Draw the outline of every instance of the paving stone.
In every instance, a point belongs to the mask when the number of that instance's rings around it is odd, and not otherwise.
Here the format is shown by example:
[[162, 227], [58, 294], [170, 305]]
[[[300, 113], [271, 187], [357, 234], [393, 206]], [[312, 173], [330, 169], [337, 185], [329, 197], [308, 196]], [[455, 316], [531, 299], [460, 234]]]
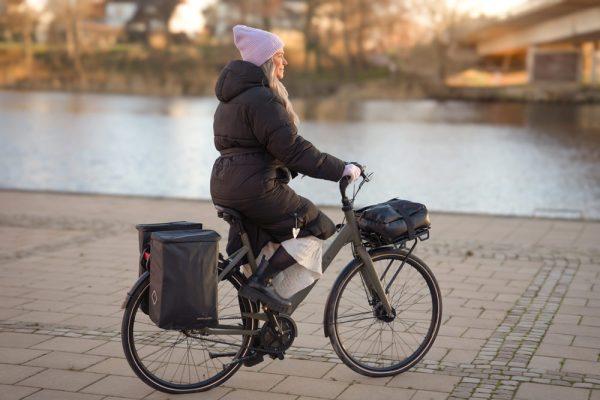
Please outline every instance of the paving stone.
[[41, 368], [33, 367], [17, 365], [5, 364], [0, 364], [0, 384], [11, 384], [16, 383], [24, 379], [37, 373], [43, 369]]
[[573, 346], [585, 347], [595, 349], [600, 349], [600, 339], [596, 337], [582, 336], [575, 336], [573, 340]]
[[8, 348], [27, 348], [51, 338], [50, 336], [22, 333], [4, 332], [0, 332], [0, 346]]
[[534, 383], [524, 383], [519, 386], [515, 399], [538, 400], [562, 400], [566, 399], [573, 400], [587, 400], [589, 395], [589, 390], [585, 389], [564, 387], [560, 386], [546, 385]]
[[63, 352], [50, 352], [42, 356], [28, 362], [26, 365], [60, 369], [72, 370], [77, 371], [82, 370], [105, 359], [105, 357], [82, 354]]
[[536, 355], [549, 356], [577, 359], [578, 360], [583, 360], [594, 361], [598, 359], [599, 351], [597, 350], [592, 350], [588, 348], [571, 346], [566, 346], [554, 344], [552, 345], [541, 345], [537, 350]]
[[455, 376], [441, 375], [437, 374], [433, 375], [410, 372], [406, 372], [392, 378], [390, 382], [386, 385], [392, 387], [400, 387], [410, 389], [415, 389], [440, 392], [451, 392], [456, 384], [462, 379]]
[[108, 396], [110, 397], [105, 397], [101, 400], [134, 400], [130, 398], [118, 397]]
[[[152, 392], [151, 394], [144, 398], [144, 400], [216, 400], [220, 399], [225, 395], [235, 390], [230, 388], [219, 386], [200, 393], [180, 394], [170, 394], [157, 391]], [[259, 397], [257, 400], [261, 398]]]
[[15, 321], [37, 323], [59, 323], [68, 319], [74, 316], [73, 314], [61, 313], [57, 312], [41, 311], [30, 311], [11, 318], [10, 317], [9, 321]]
[[85, 352], [85, 354], [97, 355], [110, 357], [121, 358], [125, 358], [122, 345], [120, 341], [112, 341], [93, 348]]
[[35, 392], [41, 390], [38, 388], [34, 388], [22, 386], [12, 385], [8, 385], [0, 384], [0, 400], [19, 400]]
[[153, 391], [150, 387], [137, 378], [117, 376], [108, 376], [88, 386], [81, 390], [82, 392], [96, 394], [121, 397], [121, 396], [139, 399], [145, 397]]
[[575, 360], [567, 359], [562, 367], [562, 371], [582, 373], [583, 374], [589, 374], [600, 375], [600, 363], [596, 361], [589, 361]]
[[55, 390], [43, 389], [25, 398], [24, 400], [98, 400], [103, 399], [103, 396], [86, 394]]
[[258, 399], [265, 400], [293, 400], [297, 398], [297, 396], [293, 395], [277, 393], [273, 393], [261, 391], [257, 391], [241, 389], [237, 389], [228, 393], [224, 396], [219, 399], [222, 400], [254, 400]]
[[561, 367], [562, 358], [551, 357], [539, 356], [533, 356], [530, 361], [528, 365], [529, 368], [541, 369], [546, 370], [554, 370], [558, 371]]
[[281, 361], [272, 363], [260, 371], [277, 374], [300, 376], [318, 378], [323, 376], [336, 365], [330, 363], [306, 360], [288, 359]]
[[[323, 378], [324, 379], [335, 381], [363, 383], [371, 385], [384, 385], [392, 379], [392, 377], [370, 377], [359, 374], [343, 364], [339, 364], [329, 371]], [[423, 373], [418, 375], [424, 375]], [[405, 373], [401, 375], [408, 374]]]
[[239, 389], [258, 390], [267, 391], [283, 380], [286, 376], [262, 372], [255, 372], [242, 370], [238, 370], [224, 385], [228, 387]]
[[466, 330], [466, 332], [461, 337], [468, 338], [482, 339], [486, 339], [495, 331], [492, 329], [470, 328]]
[[82, 353], [88, 351], [105, 343], [105, 341], [79, 338], [59, 337], [55, 337], [44, 342], [43, 342], [31, 347], [37, 349], [52, 350], [69, 352], [78, 353]]
[[477, 351], [471, 350], [451, 349], [448, 353], [442, 360], [449, 362], [466, 363], [470, 363], [474, 360], [478, 353]]
[[12, 348], [0, 347], [0, 360], [2, 363], [13, 364], [21, 364], [33, 359], [41, 356], [47, 353], [47, 351], [37, 350], [18, 348]]
[[415, 390], [387, 387], [367, 385], [363, 384], [355, 384], [348, 387], [338, 398], [341, 400], [362, 400], [367, 399], [371, 400], [406, 399], [410, 399], [416, 392]]
[[432, 391], [418, 390], [412, 398], [411, 396], [411, 400], [443, 400], [447, 399], [448, 395], [448, 393], [436, 392]]
[[101, 361], [97, 362], [93, 365], [86, 369], [86, 372], [91, 372], [112, 375], [126, 376], [137, 377], [126, 360], [122, 358], [110, 358], [102, 360], [100, 356]]
[[[274, 392], [299, 395], [303, 396], [318, 397], [330, 399], [334, 399], [343, 391], [348, 387], [348, 383], [328, 381], [318, 379], [295, 376], [289, 376], [270, 390]], [[376, 386], [368, 386], [371, 387], [378, 387]]]
[[48, 369], [19, 382], [20, 385], [68, 391], [77, 391], [90, 384], [104, 377], [105, 375], [89, 373], [63, 370], [53, 369]]

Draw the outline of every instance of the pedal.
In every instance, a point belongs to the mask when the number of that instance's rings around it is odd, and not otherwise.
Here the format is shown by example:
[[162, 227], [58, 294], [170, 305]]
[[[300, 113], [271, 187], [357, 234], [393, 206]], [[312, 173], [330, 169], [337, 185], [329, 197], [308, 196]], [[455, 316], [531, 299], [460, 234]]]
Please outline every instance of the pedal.
[[264, 356], [258, 352], [254, 352], [254, 353], [246, 357], [245, 358], [244, 356], [245, 360], [243, 360], [243, 365], [247, 367], [251, 367], [255, 365], [259, 364], [264, 361]]

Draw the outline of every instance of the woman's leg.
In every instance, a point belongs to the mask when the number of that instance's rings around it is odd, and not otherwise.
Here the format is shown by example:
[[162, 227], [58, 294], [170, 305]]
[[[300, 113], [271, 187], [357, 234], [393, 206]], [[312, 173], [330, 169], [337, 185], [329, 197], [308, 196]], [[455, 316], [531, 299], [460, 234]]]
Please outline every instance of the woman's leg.
[[269, 283], [270, 279], [278, 273], [279, 273], [297, 262], [287, 252], [281, 245], [267, 262], [263, 257], [256, 271], [250, 278], [246, 284], [240, 290], [239, 294], [252, 300], [259, 300], [264, 304], [277, 311], [288, 313], [292, 306], [292, 304], [289, 299], [281, 297]]
[[265, 274], [270, 277], [271, 277], [284, 270], [296, 263], [296, 261], [285, 249], [281, 244], [274, 253], [268, 260], [268, 265], [265, 271]]

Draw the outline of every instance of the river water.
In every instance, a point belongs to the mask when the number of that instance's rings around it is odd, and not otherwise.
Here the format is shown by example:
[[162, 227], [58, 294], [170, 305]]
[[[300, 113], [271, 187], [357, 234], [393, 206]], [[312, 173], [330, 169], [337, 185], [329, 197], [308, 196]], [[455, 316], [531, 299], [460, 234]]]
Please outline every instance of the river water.
[[[342, 159], [362, 162], [374, 175], [372, 182], [365, 185], [357, 198], [357, 206], [399, 197], [424, 203], [432, 210], [462, 212], [600, 219], [600, 105], [558, 105], [418, 100], [414, 101], [372, 101], [350, 102], [339, 101], [301, 102], [294, 102], [304, 116], [299, 132], [319, 148]], [[217, 102], [212, 98], [173, 98], [86, 94], [2, 91], [0, 95], [0, 188], [9, 188], [210, 199], [209, 180], [212, 163], [218, 155], [213, 145], [212, 118]], [[292, 187], [318, 204], [339, 205], [339, 194], [336, 184], [307, 177], [293, 180]]]

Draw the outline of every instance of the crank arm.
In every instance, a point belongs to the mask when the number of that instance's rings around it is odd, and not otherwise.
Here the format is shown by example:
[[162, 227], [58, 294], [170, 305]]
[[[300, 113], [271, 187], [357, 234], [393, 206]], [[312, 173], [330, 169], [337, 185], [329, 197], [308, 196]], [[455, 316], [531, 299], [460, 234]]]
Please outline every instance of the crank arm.
[[237, 353], [237, 352], [219, 353], [213, 353], [209, 352], [209, 358], [214, 359], [214, 358], [227, 357], [232, 357], [236, 355]]

